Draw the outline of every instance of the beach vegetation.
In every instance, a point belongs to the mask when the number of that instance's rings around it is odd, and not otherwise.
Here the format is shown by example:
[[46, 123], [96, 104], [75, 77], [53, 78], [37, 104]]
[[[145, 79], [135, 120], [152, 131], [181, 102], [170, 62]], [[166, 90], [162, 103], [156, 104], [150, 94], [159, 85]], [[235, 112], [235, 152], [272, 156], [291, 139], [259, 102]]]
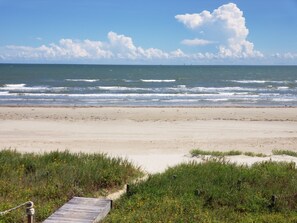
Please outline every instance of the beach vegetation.
[[273, 155], [286, 155], [294, 157], [297, 157], [297, 152], [289, 150], [274, 150], [272, 151]]
[[268, 156], [262, 153], [246, 152], [242, 152], [237, 150], [223, 151], [208, 151], [197, 149], [195, 149], [190, 152], [193, 157], [204, 156], [211, 156], [218, 157], [231, 156], [242, 155], [254, 157], [266, 157]]
[[[12, 150], [2, 150], [0, 153], [0, 212], [9, 209], [30, 200], [34, 202], [36, 213], [36, 222], [40, 222], [44, 220], [58, 208], [74, 196], [96, 197], [106, 195], [110, 192], [123, 187], [125, 183], [142, 175], [141, 171], [126, 160], [108, 157], [104, 154], [94, 154], [72, 153], [67, 151], [61, 152], [56, 151], [43, 154], [38, 154], [28, 153], [22, 154]], [[0, 222], [11, 223], [25, 222], [25, 210], [23, 209], [9, 213], [0, 217]]]
[[267, 157], [267, 155], [262, 153], [247, 152], [244, 152], [243, 155], [253, 157]]
[[227, 151], [208, 151], [197, 149], [193, 150], [191, 152], [192, 157], [193, 156], [219, 156], [217, 157], [224, 156], [229, 156], [240, 155], [243, 153], [240, 151], [235, 150]]
[[210, 160], [202, 163], [194, 162], [179, 165], [169, 169], [165, 172], [160, 174], [151, 175], [146, 182], [130, 185], [128, 193], [114, 203], [114, 208], [104, 222], [171, 222], [245, 222], [285, 222], [297, 222], [297, 171], [295, 167], [295, 163], [287, 163], [283, 162], [279, 163], [269, 161], [255, 164], [249, 167], [245, 165], [240, 166], [223, 161]]

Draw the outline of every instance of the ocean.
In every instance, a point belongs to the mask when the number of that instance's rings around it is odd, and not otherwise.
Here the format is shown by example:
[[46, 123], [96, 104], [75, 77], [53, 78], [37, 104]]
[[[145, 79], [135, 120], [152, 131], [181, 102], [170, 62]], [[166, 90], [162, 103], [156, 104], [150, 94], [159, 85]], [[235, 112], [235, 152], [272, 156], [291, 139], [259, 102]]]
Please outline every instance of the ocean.
[[273, 106], [271, 107], [297, 106], [297, 66], [173, 66], [109, 65], [40, 65], [18, 64], [0, 64], [0, 105], [33, 106], [158, 106], [237, 106], [260, 107]]

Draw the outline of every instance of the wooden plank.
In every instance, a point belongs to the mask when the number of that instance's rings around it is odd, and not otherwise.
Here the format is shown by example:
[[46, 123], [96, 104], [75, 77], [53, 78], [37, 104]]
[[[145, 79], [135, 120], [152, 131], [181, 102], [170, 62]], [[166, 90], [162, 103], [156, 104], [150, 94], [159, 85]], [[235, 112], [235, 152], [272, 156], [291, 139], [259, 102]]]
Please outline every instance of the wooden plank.
[[112, 202], [111, 200], [99, 198], [90, 198], [78, 197], [74, 197], [65, 204], [54, 213], [50, 217], [43, 222], [46, 223], [71, 223], [69, 222], [78, 223], [93, 223], [98, 222], [104, 218], [109, 212], [111, 208]]

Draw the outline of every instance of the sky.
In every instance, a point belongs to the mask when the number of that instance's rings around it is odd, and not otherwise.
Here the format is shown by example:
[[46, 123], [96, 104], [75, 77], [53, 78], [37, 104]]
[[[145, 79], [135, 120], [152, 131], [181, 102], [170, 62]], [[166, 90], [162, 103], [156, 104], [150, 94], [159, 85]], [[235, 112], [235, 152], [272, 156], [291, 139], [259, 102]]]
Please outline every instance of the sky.
[[105, 0], [0, 0], [0, 63], [53, 63], [98, 64], [192, 64], [205, 65], [209, 64], [278, 65], [297, 65], [297, 0], [236, 0], [230, 1], [218, 0], [214, 1], [198, 0]]

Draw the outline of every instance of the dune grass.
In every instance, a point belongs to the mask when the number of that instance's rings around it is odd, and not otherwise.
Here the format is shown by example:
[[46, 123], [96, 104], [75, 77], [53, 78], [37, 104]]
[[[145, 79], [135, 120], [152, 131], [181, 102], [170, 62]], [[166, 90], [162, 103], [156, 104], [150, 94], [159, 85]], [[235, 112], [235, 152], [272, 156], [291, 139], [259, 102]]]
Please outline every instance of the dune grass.
[[247, 152], [244, 152], [243, 155], [253, 157], [266, 157], [268, 156], [262, 153]]
[[192, 156], [205, 156], [207, 155], [219, 157], [228, 156], [244, 155], [254, 157], [266, 157], [266, 155], [261, 153], [246, 152], [242, 152], [237, 150], [225, 151], [226, 152], [218, 151], [206, 151], [198, 149], [194, 149], [196, 150], [192, 150], [191, 153]]
[[239, 166], [221, 161], [209, 161], [202, 163], [197, 163], [183, 164], [173, 168], [169, 168], [165, 173], [150, 176], [146, 182], [129, 186], [131, 191], [116, 202], [113, 210], [104, 222], [194, 222], [242, 222], [246, 223], [259, 222], [297, 222], [297, 171], [294, 163], [285, 163], [267, 162], [255, 164], [251, 167], [243, 166]]
[[288, 150], [274, 150], [272, 151], [273, 155], [286, 155], [290, 156], [297, 157], [297, 152], [292, 151]]
[[[30, 200], [34, 202], [36, 210], [36, 221], [40, 222], [46, 218], [58, 208], [74, 196], [79, 196], [96, 197], [100, 195], [104, 195], [109, 191], [113, 190], [122, 186], [127, 182], [141, 175], [140, 171], [127, 161], [117, 158], [110, 158], [103, 154], [74, 154], [67, 152], [52, 152], [40, 155], [30, 153], [24, 154], [9, 150], [0, 151], [0, 212]], [[0, 222], [24, 222], [25, 210], [23, 209], [0, 217]]]

